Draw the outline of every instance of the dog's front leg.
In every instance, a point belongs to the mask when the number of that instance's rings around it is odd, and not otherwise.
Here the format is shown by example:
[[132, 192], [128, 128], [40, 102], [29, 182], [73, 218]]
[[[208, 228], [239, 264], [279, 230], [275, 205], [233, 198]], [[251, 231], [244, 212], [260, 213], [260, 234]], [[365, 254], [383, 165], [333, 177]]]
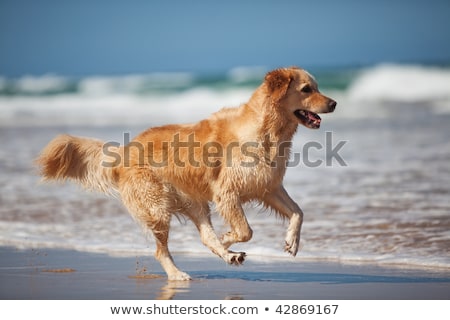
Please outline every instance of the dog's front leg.
[[285, 250], [294, 256], [297, 254], [299, 248], [300, 236], [301, 228], [303, 220], [303, 213], [299, 206], [293, 201], [286, 191], [283, 186], [281, 186], [272, 193], [268, 194], [264, 199], [264, 203], [278, 212], [283, 216], [289, 219], [289, 224], [286, 235], [285, 242]]
[[225, 261], [230, 264], [239, 265], [243, 263], [245, 259], [245, 252], [235, 252], [228, 250], [228, 247], [225, 247], [219, 239], [214, 231], [211, 221], [209, 207], [207, 203], [204, 204], [193, 204], [188, 208], [185, 209], [184, 213], [193, 221], [197, 228], [200, 234], [202, 242], [214, 253], [219, 256]]
[[300, 235], [303, 218], [303, 214], [300, 210], [300, 213], [296, 212], [292, 214], [287, 231], [286, 237], [285, 240], [285, 251], [289, 252], [291, 255], [296, 256], [297, 253], [299, 249]]
[[215, 196], [215, 201], [217, 208], [221, 215], [224, 219], [230, 226], [231, 230], [223, 235], [221, 238], [221, 242], [225, 248], [229, 248], [233, 244], [239, 242], [246, 242], [250, 240], [252, 236], [252, 230], [249, 225], [242, 207], [238, 196], [231, 192], [229, 193], [224, 193], [219, 196]]

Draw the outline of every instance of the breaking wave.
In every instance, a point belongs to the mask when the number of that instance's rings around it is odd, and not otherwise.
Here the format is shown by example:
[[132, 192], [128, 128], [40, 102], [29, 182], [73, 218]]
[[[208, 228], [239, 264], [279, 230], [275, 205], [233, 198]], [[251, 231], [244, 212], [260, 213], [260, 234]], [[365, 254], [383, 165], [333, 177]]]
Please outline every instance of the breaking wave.
[[348, 95], [351, 100], [360, 101], [372, 101], [383, 102], [388, 101], [406, 103], [423, 103], [450, 100], [450, 68], [427, 67], [418, 65], [400, 65], [384, 64], [373, 68], [362, 71], [358, 77], [353, 81], [348, 90]]
[[[101, 76], [91, 76], [78, 79], [56, 75], [26, 76], [16, 79], [0, 78], [0, 125], [80, 125], [151, 124], [178, 121], [195, 121], [225, 106], [236, 106], [247, 101], [252, 93], [261, 82], [267, 69], [263, 67], [240, 67], [218, 75], [197, 75], [189, 73], [158, 73], [143, 75]], [[395, 103], [415, 105], [419, 104], [435, 113], [450, 113], [450, 68], [413, 65], [384, 64], [370, 68], [355, 70], [335, 70], [312, 72], [316, 77], [323, 92], [338, 101], [338, 107], [332, 117], [327, 117], [327, 121], [344, 118], [383, 116], [382, 105]]]

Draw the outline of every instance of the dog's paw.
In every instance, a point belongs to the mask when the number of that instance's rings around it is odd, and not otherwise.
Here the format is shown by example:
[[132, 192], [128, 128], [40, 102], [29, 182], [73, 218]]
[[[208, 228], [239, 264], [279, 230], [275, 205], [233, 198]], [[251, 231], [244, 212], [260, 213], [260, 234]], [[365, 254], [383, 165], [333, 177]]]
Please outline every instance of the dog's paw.
[[171, 281], [186, 281], [191, 280], [191, 278], [187, 273], [180, 271], [179, 271], [172, 274], [168, 275], [168, 280]]
[[293, 256], [296, 256], [297, 253], [299, 248], [299, 237], [296, 236], [286, 237], [284, 251], [287, 252]]
[[238, 252], [228, 251], [228, 253], [226, 259], [226, 260], [229, 264], [238, 266], [239, 265], [243, 264], [246, 254], [245, 252]]

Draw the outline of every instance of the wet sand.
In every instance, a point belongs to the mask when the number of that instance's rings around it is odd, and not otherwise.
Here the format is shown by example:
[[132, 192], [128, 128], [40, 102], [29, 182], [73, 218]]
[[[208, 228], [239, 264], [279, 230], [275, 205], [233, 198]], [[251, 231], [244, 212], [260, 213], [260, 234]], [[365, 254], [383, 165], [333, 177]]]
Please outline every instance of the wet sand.
[[127, 299], [190, 299], [194, 300], [251, 299], [303, 300], [340, 299], [421, 299], [450, 299], [450, 270], [417, 270], [381, 267], [373, 265], [346, 265], [330, 262], [305, 262], [301, 258], [272, 261], [263, 261], [250, 257], [243, 267], [232, 267], [211, 256], [193, 256], [186, 254], [176, 254], [175, 259], [178, 265], [193, 277], [193, 282], [168, 282], [158, 262], [151, 256], [126, 258], [73, 251], [48, 249], [32, 249], [22, 250], [0, 246], [0, 299], [104, 299], [108, 300]]

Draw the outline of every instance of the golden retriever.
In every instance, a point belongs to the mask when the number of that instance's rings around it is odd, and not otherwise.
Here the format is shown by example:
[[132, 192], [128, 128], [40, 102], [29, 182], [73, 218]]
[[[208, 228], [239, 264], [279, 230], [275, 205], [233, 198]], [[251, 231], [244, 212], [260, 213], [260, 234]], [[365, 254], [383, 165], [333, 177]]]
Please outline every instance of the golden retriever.
[[[285, 242], [285, 250], [295, 257], [298, 252], [303, 212], [287, 193], [282, 184], [291, 147], [291, 140], [299, 124], [315, 129], [320, 127], [321, 119], [317, 114], [335, 111], [336, 102], [320, 93], [316, 81], [308, 72], [296, 67], [277, 69], [267, 73], [264, 80], [247, 102], [236, 108], [225, 108], [196, 124], [167, 125], [146, 130], [125, 146], [109, 145], [97, 140], [66, 135], [59, 135], [45, 147], [37, 160], [44, 180], [75, 180], [88, 189], [118, 193], [132, 216], [147, 230], [152, 231], [156, 241], [155, 257], [159, 260], [170, 280], [189, 280], [190, 276], [177, 268], [168, 249], [169, 228], [172, 215], [180, 214], [189, 218], [198, 229], [202, 242], [214, 253], [230, 264], [239, 265], [243, 263], [246, 253], [228, 250], [233, 243], [250, 241], [252, 233], [242, 207], [245, 202], [254, 201], [272, 209], [281, 216], [289, 220]], [[218, 238], [211, 223], [210, 203], [215, 203], [218, 212], [230, 227], [230, 231]]]

